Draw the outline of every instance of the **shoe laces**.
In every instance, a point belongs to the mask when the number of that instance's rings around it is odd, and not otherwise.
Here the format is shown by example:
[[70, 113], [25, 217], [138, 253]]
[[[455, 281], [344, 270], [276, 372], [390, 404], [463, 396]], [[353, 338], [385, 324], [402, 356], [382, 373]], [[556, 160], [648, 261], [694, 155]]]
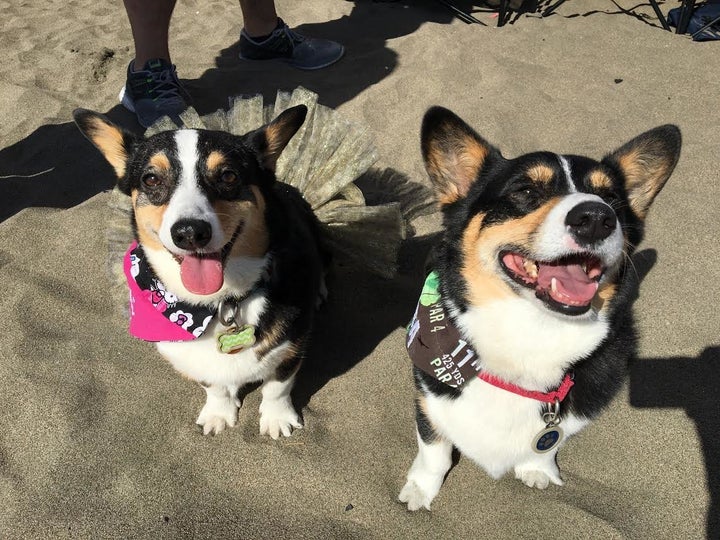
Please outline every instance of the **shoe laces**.
[[143, 73], [143, 77], [139, 78], [132, 82], [134, 88], [154, 101], [161, 100], [178, 99], [182, 99], [181, 90], [179, 83], [174, 73], [174, 69], [165, 69], [156, 71], [149, 70]]
[[289, 25], [284, 24], [278, 31], [284, 33], [285, 36], [294, 46], [304, 41], [305, 37], [289, 28]]

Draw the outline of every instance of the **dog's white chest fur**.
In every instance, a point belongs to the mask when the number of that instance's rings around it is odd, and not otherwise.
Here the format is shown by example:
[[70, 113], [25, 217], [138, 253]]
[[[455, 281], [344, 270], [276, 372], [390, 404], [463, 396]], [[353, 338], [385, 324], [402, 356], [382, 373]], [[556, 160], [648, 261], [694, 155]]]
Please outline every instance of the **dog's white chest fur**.
[[[273, 372], [282, 357], [282, 351], [290, 344], [282, 343], [263, 358], [261, 363], [252, 348], [233, 354], [219, 352], [217, 344], [217, 335], [227, 329], [215, 318], [201, 337], [195, 340], [182, 342], [157, 342], [158, 351], [182, 374], [205, 385], [220, 386], [238, 386], [265, 379], [268, 374]], [[255, 295], [241, 303], [238, 310], [242, 322], [256, 326], [265, 305], [266, 301], [263, 295]]]
[[[498, 478], [517, 465], [531, 461], [536, 455], [532, 448], [533, 439], [546, 426], [541, 417], [542, 403], [533, 399], [517, 395], [489, 384], [479, 379], [468, 381], [459, 398], [453, 399], [426, 394], [427, 412], [439, 434], [451, 442], [466, 456], [473, 460], [494, 478]], [[566, 438], [580, 431], [589, 421], [570, 415], [560, 424]]]
[[[485, 368], [507, 380], [512, 380], [521, 386], [536, 389], [552, 387], [561, 380], [569, 366], [598, 345], [607, 334], [607, 323], [603, 319], [563, 320], [519, 297], [482, 308], [472, 308], [458, 316], [458, 322], [477, 350]], [[539, 432], [546, 427], [540, 414], [544, 406], [542, 402], [501, 389], [477, 378], [466, 383], [460, 396], [454, 400], [426, 393], [428, 415], [436, 429], [462, 452], [480, 465], [494, 478], [498, 478], [515, 466], [535, 459], [532, 443]], [[565, 439], [581, 430], [589, 421], [570, 415], [565, 417], [561, 425]]]
[[460, 328], [469, 339], [482, 361], [485, 369], [505, 380], [510, 380], [523, 387], [536, 388], [550, 387], [559, 382], [569, 367], [595, 349], [607, 335], [609, 325], [603, 316], [591, 314], [583, 318], [568, 318], [560, 317], [535, 303], [519, 297], [489, 304], [483, 307], [472, 307], [457, 317]]

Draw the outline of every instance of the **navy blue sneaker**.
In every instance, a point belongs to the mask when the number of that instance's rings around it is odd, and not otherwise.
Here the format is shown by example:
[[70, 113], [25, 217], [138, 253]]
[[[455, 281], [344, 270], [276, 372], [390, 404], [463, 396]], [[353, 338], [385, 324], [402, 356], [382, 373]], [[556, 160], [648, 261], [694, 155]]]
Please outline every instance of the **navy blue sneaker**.
[[120, 92], [119, 98], [123, 106], [136, 113], [139, 123], [147, 129], [163, 116], [168, 116], [178, 124], [179, 119], [178, 115], [188, 107], [189, 96], [178, 80], [175, 66], [163, 59], [152, 59], [147, 62], [142, 70], [134, 71], [134, 62], [129, 63], [126, 84]]
[[254, 60], [282, 59], [297, 68], [307, 70], [321, 69], [337, 62], [344, 55], [344, 47], [339, 43], [328, 40], [305, 37], [291, 30], [282, 20], [278, 18], [278, 25], [269, 37], [260, 42], [249, 36], [243, 28], [240, 38], [240, 58]]

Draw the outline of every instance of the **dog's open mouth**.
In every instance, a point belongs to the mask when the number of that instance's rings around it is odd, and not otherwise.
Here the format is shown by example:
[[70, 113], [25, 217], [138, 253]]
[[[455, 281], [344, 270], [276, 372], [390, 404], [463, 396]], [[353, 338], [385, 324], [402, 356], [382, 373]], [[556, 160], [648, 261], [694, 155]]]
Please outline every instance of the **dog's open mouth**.
[[184, 255], [173, 255], [180, 266], [180, 275], [182, 283], [189, 292], [200, 295], [212, 295], [221, 289], [224, 283], [224, 264], [237, 238], [243, 229], [244, 223], [241, 221], [228, 243], [225, 244], [219, 252], [211, 253], [198, 252]]
[[569, 315], [579, 315], [588, 311], [597, 292], [604, 268], [600, 259], [589, 254], [580, 254], [568, 256], [552, 261], [542, 261], [531, 259], [518, 252], [506, 251], [500, 253], [500, 262], [506, 273], [516, 282], [535, 291], [535, 295], [553, 310]]

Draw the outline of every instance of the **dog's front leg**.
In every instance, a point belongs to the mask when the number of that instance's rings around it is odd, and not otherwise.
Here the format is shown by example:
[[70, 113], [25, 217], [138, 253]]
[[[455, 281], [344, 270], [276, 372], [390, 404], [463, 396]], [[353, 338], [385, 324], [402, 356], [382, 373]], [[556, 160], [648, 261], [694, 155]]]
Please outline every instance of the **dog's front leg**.
[[237, 412], [241, 404], [240, 400], [237, 398], [238, 386], [203, 385], [207, 395], [206, 402], [199, 415], [196, 422], [198, 425], [202, 426], [204, 435], [213, 434], [218, 434], [224, 430], [226, 426], [234, 427], [237, 421]]
[[530, 459], [515, 466], [514, 469], [515, 477], [520, 480], [529, 487], [535, 487], [539, 489], [543, 489], [547, 488], [550, 482], [557, 485], [562, 486], [564, 482], [561, 480], [559, 469], [556, 462], [557, 448], [544, 454], [535, 455]]
[[408, 510], [415, 511], [423, 507], [429, 510], [432, 501], [438, 493], [443, 482], [444, 478], [451, 466], [452, 449], [453, 445], [448, 441], [438, 436], [431, 437], [423, 437], [418, 429], [417, 433], [418, 453], [407, 475], [407, 481], [397, 498], [402, 502], [407, 503]]
[[265, 381], [261, 387], [262, 399], [259, 409], [260, 415], [260, 435], [269, 435], [274, 439], [278, 439], [281, 433], [284, 437], [289, 437], [294, 429], [299, 429], [303, 427], [302, 422], [291, 401], [291, 391], [295, 380], [296, 370], [290, 375], [283, 379], [279, 369], [276, 377]]

